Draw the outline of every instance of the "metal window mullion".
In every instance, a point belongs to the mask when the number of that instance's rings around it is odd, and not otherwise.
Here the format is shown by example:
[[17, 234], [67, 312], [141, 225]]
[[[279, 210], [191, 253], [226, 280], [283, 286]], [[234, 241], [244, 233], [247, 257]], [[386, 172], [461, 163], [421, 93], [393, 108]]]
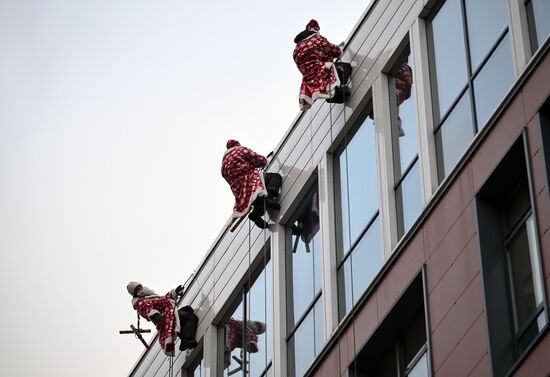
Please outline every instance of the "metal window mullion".
[[319, 291], [315, 296], [313, 300], [310, 303], [302, 315], [296, 322], [293, 328], [287, 336], [286, 339], [287, 342], [291, 340], [297, 330], [302, 324], [308, 316], [314, 309], [315, 306], [317, 302], [321, 297], [322, 295], [322, 291]]
[[510, 28], [506, 27], [497, 38], [495, 43], [490, 47], [487, 53], [480, 62], [478, 67], [472, 72], [472, 81], [474, 81], [479, 73], [483, 69], [494, 53], [508, 33]]
[[338, 304], [337, 273], [336, 232], [335, 217], [336, 213], [335, 200], [335, 188], [334, 159], [332, 155], [325, 154], [322, 159], [318, 168], [319, 176], [318, 180], [319, 188], [320, 218], [321, 245], [322, 253], [322, 285], [324, 305], [324, 314], [325, 322], [324, 324], [326, 339], [329, 339], [331, 334], [335, 331], [338, 325]]
[[436, 147], [434, 133], [434, 116], [432, 98], [436, 98], [432, 95], [432, 90], [430, 76], [430, 67], [429, 40], [426, 22], [424, 19], [418, 18], [414, 23], [410, 31], [410, 47], [413, 60], [413, 76], [415, 80], [413, 87], [415, 91], [416, 105], [417, 127], [419, 146], [418, 152], [421, 169], [421, 181], [423, 196], [423, 207], [428, 203], [435, 192], [439, 184], [438, 180]]
[[272, 353], [273, 377], [285, 377], [288, 375], [287, 362], [287, 344], [286, 340], [287, 326], [287, 318], [288, 314], [287, 310], [290, 306], [287, 301], [286, 270], [285, 262], [287, 253], [286, 237], [285, 226], [278, 224], [273, 232], [271, 238], [271, 250], [273, 282], [273, 310]]
[[402, 175], [402, 177], [396, 182], [394, 186], [394, 190], [398, 190], [397, 189], [402, 183], [405, 179], [409, 173], [414, 167], [416, 163], [418, 160], [418, 153], [411, 161], [407, 167]]
[[474, 136], [478, 133], [479, 128], [477, 122], [477, 114], [475, 106], [475, 95], [473, 85], [472, 66], [471, 62], [470, 45], [468, 31], [468, 24], [466, 14], [466, 9], [465, 0], [460, 0], [461, 6], [461, 11], [462, 17], [464, 38], [465, 44], [465, 48], [467, 64], [468, 80], [467, 85], [470, 91], [470, 100], [471, 112], [473, 116], [473, 126]]
[[380, 212], [381, 211], [377, 210], [370, 219], [354, 241], [351, 246], [341, 259], [342, 260], [337, 263], [337, 269], [339, 269], [350, 256], [353, 252], [364, 236], [369, 229], [377, 218]]
[[533, 48], [527, 13], [527, 8], [529, 1], [522, 2], [515, 0], [507, 0], [508, 20], [509, 28], [511, 35], [512, 50], [513, 56], [515, 73], [517, 78], [526, 67], [533, 52]]
[[393, 160], [391, 130], [390, 124], [391, 116], [389, 105], [389, 87], [387, 75], [380, 74], [373, 84], [373, 104], [375, 121], [376, 147], [378, 182], [378, 189], [380, 208], [381, 229], [382, 239], [381, 245], [382, 260], [387, 260], [391, 253], [392, 248], [397, 242], [397, 217], [395, 197], [393, 189], [394, 177], [395, 177]]

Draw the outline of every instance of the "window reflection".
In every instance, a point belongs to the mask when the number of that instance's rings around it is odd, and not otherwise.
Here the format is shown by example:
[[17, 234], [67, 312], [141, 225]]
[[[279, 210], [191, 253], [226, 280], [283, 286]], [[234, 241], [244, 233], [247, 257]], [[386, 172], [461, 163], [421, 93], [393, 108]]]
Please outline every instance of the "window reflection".
[[463, 25], [461, 17], [461, 8], [459, 0], [447, 0], [443, 5], [431, 23], [431, 33], [433, 44], [433, 53], [435, 76], [437, 99], [436, 107], [437, 111], [436, 121], [440, 121], [467, 82], [468, 77], [465, 44]]
[[392, 115], [392, 129], [393, 137], [397, 142], [395, 148], [397, 177], [398, 179], [416, 156], [418, 152], [416, 106], [416, 101], [414, 92], [413, 67], [412, 57], [408, 55], [403, 62], [400, 61], [390, 73], [390, 88]]
[[440, 172], [440, 177], [443, 178], [450, 172], [473, 138], [474, 134], [473, 123], [471, 112], [469, 92], [466, 92], [460, 101], [456, 106], [440, 128], [436, 133], [436, 140], [439, 152], [438, 161]]
[[292, 280], [288, 284], [289, 313], [288, 374], [292, 376], [301, 377], [321, 349], [324, 343], [324, 317], [322, 294], [322, 276], [319, 213], [319, 198], [317, 184], [315, 184], [302, 201], [293, 217], [287, 230], [288, 237], [287, 246], [287, 270], [292, 276]]
[[338, 245], [337, 249], [338, 269], [339, 314], [341, 319], [345, 315], [369, 284], [381, 265], [382, 255], [377, 215], [379, 206], [378, 199], [375, 135], [372, 118], [372, 113], [367, 112], [365, 118], [347, 143], [343, 145], [337, 155], [338, 182], [337, 213], [337, 231]]
[[417, 363], [411, 370], [407, 375], [407, 377], [429, 377], [429, 375], [427, 353], [424, 353]]
[[306, 309], [321, 289], [321, 275], [322, 271], [321, 262], [321, 256], [319, 224], [319, 201], [318, 192], [316, 188], [305, 197], [304, 203], [291, 227], [292, 258], [292, 271], [293, 318], [294, 324], [301, 317]]
[[498, 38], [506, 28], [507, 24], [506, 5], [506, 0], [466, 0], [465, 2], [470, 50], [470, 56], [472, 64], [472, 71], [475, 71], [492, 46], [495, 44]]
[[[447, 0], [433, 17], [429, 25], [429, 35], [433, 46], [431, 54], [431, 67], [433, 87], [437, 96], [437, 101], [434, 100], [434, 113], [436, 122], [440, 181], [448, 174], [471, 141], [473, 136], [484, 126], [514, 81], [515, 75], [512, 64], [512, 55], [507, 21], [506, 0]], [[465, 121], [462, 126], [457, 124], [457, 120]], [[460, 103], [467, 99], [471, 104]], [[456, 114], [463, 109], [466, 113]]]
[[376, 161], [375, 133], [372, 115], [368, 115], [360, 127], [338, 156], [339, 182], [339, 199], [340, 204], [339, 233], [340, 252], [347, 251], [379, 208], [377, 184], [378, 180]]
[[241, 301], [236, 309], [225, 323], [224, 330], [224, 338], [225, 344], [223, 352], [223, 358], [224, 376], [242, 376], [259, 377], [264, 375], [270, 366], [272, 357], [272, 325], [273, 321], [272, 314], [272, 269], [271, 261], [266, 261], [265, 267], [248, 289], [244, 290], [241, 295]]
[[398, 204], [400, 212], [398, 218], [399, 234], [404, 235], [414, 222], [422, 210], [422, 198], [420, 174], [419, 162], [417, 160], [411, 169], [396, 190], [396, 201]]
[[369, 228], [365, 235], [361, 239], [350, 255], [344, 262], [338, 273], [339, 281], [339, 293], [340, 317], [342, 318], [352, 307], [358, 300], [369, 285], [380, 269], [383, 261], [382, 256], [381, 240], [379, 218], [378, 216]]
[[205, 377], [204, 363], [202, 358], [198, 365], [197, 364], [191, 373], [191, 376], [193, 377]]
[[500, 43], [495, 51], [474, 80], [475, 99], [478, 123], [479, 128], [483, 127], [507, 91], [511, 86], [515, 77], [512, 62], [512, 53], [510, 47], [509, 37], [507, 35]]
[[414, 83], [412, 72], [413, 61], [407, 46], [404, 58], [399, 59], [390, 73], [390, 106], [391, 110], [394, 165], [394, 182], [398, 229], [398, 237], [403, 236], [420, 212], [422, 207], [421, 182], [419, 174], [418, 149], [416, 126], [416, 106], [413, 87]]
[[544, 42], [550, 34], [550, 22], [548, 22], [550, 15], [550, 2], [547, 0], [533, 0], [526, 3], [529, 21], [531, 41], [533, 52], [537, 50]]

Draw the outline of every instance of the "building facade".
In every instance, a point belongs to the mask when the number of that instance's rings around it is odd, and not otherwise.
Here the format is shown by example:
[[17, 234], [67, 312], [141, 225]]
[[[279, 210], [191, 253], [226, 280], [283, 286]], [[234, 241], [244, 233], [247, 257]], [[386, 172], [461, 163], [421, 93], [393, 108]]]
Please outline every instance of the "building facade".
[[246, 220], [233, 232], [222, 230], [194, 275], [181, 304], [197, 307], [199, 347], [168, 359], [156, 343], [138, 359], [129, 376], [235, 377], [370, 376], [549, 376], [550, 370], [550, 335], [548, 331], [548, 293], [550, 289], [550, 58], [550, 0], [373, 0], [346, 42], [344, 60], [353, 62], [352, 94], [346, 106], [317, 101], [312, 108], [298, 116], [278, 146], [267, 170], [280, 173], [284, 179], [276, 227], [262, 231]]

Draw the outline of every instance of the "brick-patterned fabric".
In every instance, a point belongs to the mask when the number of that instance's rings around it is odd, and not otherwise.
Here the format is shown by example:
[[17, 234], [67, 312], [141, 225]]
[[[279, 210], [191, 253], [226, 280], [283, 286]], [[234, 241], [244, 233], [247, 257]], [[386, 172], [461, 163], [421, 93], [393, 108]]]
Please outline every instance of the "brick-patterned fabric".
[[139, 315], [147, 319], [155, 313], [159, 313], [161, 320], [156, 326], [158, 332], [160, 345], [166, 355], [170, 356], [174, 356], [174, 349], [176, 320], [174, 313], [174, 300], [173, 291], [163, 296], [151, 296], [138, 299], [134, 306]]
[[340, 83], [333, 61], [341, 55], [342, 51], [340, 47], [331, 43], [324, 37], [319, 34], [314, 34], [297, 43], [293, 53], [293, 57], [296, 64], [303, 77], [302, 83], [300, 88], [299, 103], [302, 110], [310, 108], [315, 100], [321, 98], [333, 98], [335, 89]]
[[[243, 348], [243, 328], [245, 327], [243, 321], [235, 320], [231, 318], [228, 322], [226, 326], [227, 338], [227, 343], [226, 345], [227, 351], [231, 352], [236, 348]], [[249, 326], [246, 326], [246, 342], [253, 342], [257, 343], [258, 339], [257, 335], [255, 334]]]
[[245, 215], [248, 211], [251, 204], [258, 196], [267, 196], [267, 194], [261, 174], [256, 168], [264, 167], [267, 163], [266, 158], [239, 144], [227, 150], [224, 156], [222, 163], [221, 174], [230, 186], [235, 198], [235, 203], [233, 209], [233, 217], [236, 218]]
[[413, 76], [411, 67], [404, 62], [395, 76], [396, 100], [398, 108], [405, 100], [411, 97], [411, 91], [413, 83]]

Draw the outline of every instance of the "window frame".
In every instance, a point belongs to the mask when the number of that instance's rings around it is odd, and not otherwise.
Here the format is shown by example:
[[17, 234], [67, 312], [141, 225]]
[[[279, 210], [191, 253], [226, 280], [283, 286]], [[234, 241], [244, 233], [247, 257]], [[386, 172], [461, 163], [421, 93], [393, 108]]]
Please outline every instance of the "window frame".
[[[490, 359], [493, 376], [511, 376], [528, 356], [542, 338], [550, 330], [549, 310], [542, 261], [542, 251], [540, 247], [540, 237], [537, 224], [537, 209], [533, 191], [533, 182], [530, 161], [528, 154], [528, 147], [527, 132], [524, 128], [521, 134], [499, 161], [493, 171], [483, 183], [475, 196], [477, 229], [481, 262], [481, 271], [484, 300], [484, 314], [487, 326], [487, 333]], [[487, 221], [483, 222], [481, 213], [488, 213], [486, 207], [496, 208], [494, 203], [488, 202], [486, 196], [493, 190], [487, 189], [487, 185], [497, 174], [502, 176], [503, 165], [509, 169], [510, 156], [515, 157], [519, 152], [514, 150], [521, 148], [522, 158], [518, 163], [523, 164], [525, 169], [525, 179], [529, 196], [529, 207], [505, 234], [502, 222], [502, 213], [498, 213], [497, 223], [498, 233], [495, 237], [500, 239], [501, 245], [494, 246], [492, 251], [485, 249], [488, 244], [484, 239], [487, 232]], [[517, 318], [515, 302], [512, 302], [514, 295], [508, 259], [507, 241], [513, 237], [532, 215], [534, 222], [534, 245], [536, 250], [530, 251], [536, 253], [540, 264], [538, 269], [531, 267], [532, 275], [538, 274], [541, 282], [542, 301], [524, 323], [527, 323], [516, 330]], [[500, 310], [504, 306], [508, 314], [504, 315], [500, 312], [499, 317], [513, 316], [505, 320], [513, 338], [513, 351], [511, 356], [513, 360], [494, 359], [503, 352], [499, 349], [494, 351], [495, 343], [501, 345], [502, 339], [495, 340], [495, 331], [491, 319], [495, 317], [495, 311], [493, 295], [495, 288], [490, 286], [487, 279], [487, 260], [484, 254], [489, 252], [495, 254], [500, 252], [503, 266], [497, 267], [504, 271], [505, 276], [504, 287], [506, 291], [504, 295], [508, 301], [499, 304]], [[526, 347], [520, 348], [519, 340], [533, 324], [537, 322], [541, 315], [544, 315], [544, 324]], [[507, 370], [495, 370], [496, 365]], [[492, 272], [492, 279], [497, 279]], [[495, 228], [494, 223], [490, 227]], [[502, 291], [502, 286], [498, 288]]]
[[[242, 319], [243, 325], [249, 321], [248, 314], [248, 303], [250, 299], [250, 293], [251, 289], [265, 271], [268, 264], [273, 262], [270, 237], [268, 237], [262, 249], [258, 254], [255, 260], [251, 263], [251, 267], [246, 275], [244, 280], [237, 286], [235, 296], [232, 300], [230, 306], [226, 309], [218, 327], [218, 342], [221, 342], [222, 347], [218, 347], [217, 353], [218, 367], [218, 371], [217, 375], [224, 376], [226, 369], [223, 364], [223, 357], [225, 346], [225, 327], [228, 321], [236, 312], [238, 308], [242, 305]], [[272, 370], [273, 362], [273, 349], [272, 351], [271, 360], [267, 361], [266, 364], [259, 377], [265, 377]], [[249, 365], [249, 352], [244, 351], [242, 361], [243, 365]], [[246, 370], [242, 369], [241, 376], [246, 377], [250, 377], [250, 365]], [[273, 276], [265, 276], [269, 279], [273, 288]], [[243, 330], [243, 341], [246, 333]], [[261, 335], [267, 336], [267, 328], [265, 333]], [[271, 300], [273, 301], [273, 290]]]
[[[412, 49], [412, 44], [408, 33], [403, 41], [396, 59], [392, 60], [392, 64], [387, 74], [388, 79], [389, 104], [392, 146], [393, 186], [393, 193], [395, 197], [395, 204], [397, 231], [397, 238], [400, 239], [407, 233], [410, 228], [405, 230], [405, 215], [402, 194], [402, 190], [398, 190], [418, 163], [420, 183], [419, 189], [421, 196], [419, 199], [423, 208], [423, 198], [422, 175], [420, 167], [420, 144], [417, 137], [416, 154], [403, 169], [401, 165], [401, 149], [398, 132], [397, 123], [397, 105], [395, 99], [396, 95], [394, 81], [394, 74], [397, 62], [403, 61], [405, 58], [413, 60], [413, 68], [416, 63], [414, 61], [414, 55]], [[418, 109], [416, 95], [414, 92], [415, 98], [416, 127], [414, 131], [418, 133]], [[412, 91], [415, 91], [416, 81], [413, 69], [413, 84]], [[420, 211], [417, 216], [418, 217], [422, 211]]]
[[[343, 201], [341, 193], [342, 191], [342, 183], [340, 180], [341, 173], [339, 159], [346, 151], [348, 146], [365, 122], [369, 117], [374, 121], [374, 108], [372, 100], [369, 100], [362, 110], [360, 115], [348, 132], [345, 131], [344, 137], [336, 148], [333, 157], [334, 181], [334, 208], [335, 220], [334, 224], [335, 230], [336, 252], [336, 288], [337, 312], [338, 322], [342, 322], [360, 300], [354, 301], [352, 292], [352, 304], [349, 310], [342, 311], [342, 305], [341, 295], [342, 289], [345, 293], [345, 287], [341, 286], [339, 277], [341, 271], [348, 260], [376, 221], [382, 221], [381, 215], [381, 207], [380, 198], [378, 198], [378, 207], [367, 221], [362, 229], [357, 233], [357, 237], [353, 240], [350, 239], [350, 244], [347, 250], [344, 249], [344, 242], [343, 215], [342, 211]], [[382, 268], [384, 259], [383, 246], [380, 251], [382, 262], [379, 268]], [[348, 185], [347, 178], [349, 173], [347, 167], [347, 155], [346, 157], [346, 180], [345, 185]], [[380, 241], [382, 244], [382, 235], [380, 234]], [[351, 265], [352, 273], [353, 275], [353, 265]], [[351, 226], [348, 220], [348, 226]], [[363, 293], [357, 297], [361, 297]], [[377, 174], [377, 181], [379, 177]]]
[[[503, 31], [499, 34], [494, 43], [480, 61], [476, 69], [472, 70], [470, 39], [468, 33], [465, 0], [458, 0], [461, 10], [460, 15], [462, 23], [462, 29], [465, 46], [464, 47], [466, 58], [466, 69], [467, 75], [466, 84], [460, 89], [444, 114], [441, 114], [438, 101], [439, 95], [437, 82], [437, 78], [435, 74], [435, 47], [434, 43], [432, 22], [435, 18], [447, 0], [440, 0], [430, 13], [426, 20], [427, 39], [430, 88], [432, 95], [431, 106], [432, 104], [432, 116], [434, 121], [433, 134], [435, 140], [437, 173], [439, 183], [441, 184], [449, 173], [445, 174], [445, 169], [442, 157], [442, 141], [438, 134], [465, 94], [469, 93], [470, 110], [473, 132], [472, 142], [476, 135], [490, 122], [490, 116], [485, 124], [479, 125], [475, 100], [476, 96], [474, 86], [474, 82], [501, 43], [507, 35], [511, 36], [509, 20], [506, 20], [506, 26]], [[511, 38], [510, 40], [510, 48], [513, 55], [513, 48]], [[508, 6], [506, 1], [505, 4], [506, 10], [508, 13]], [[492, 113], [500, 107], [496, 106], [493, 110]], [[511, 56], [512, 63], [513, 65], [513, 57]], [[499, 103], [506, 97], [505, 95]], [[508, 90], [514, 86], [512, 85]]]
[[[294, 360], [296, 352], [291, 343], [295, 341], [295, 335], [310, 315], [314, 316], [314, 343], [316, 338], [315, 327], [315, 308], [318, 303], [323, 300], [323, 285], [322, 246], [319, 254], [321, 257], [320, 265], [321, 283], [321, 287], [314, 295], [312, 299], [305, 308], [301, 316], [294, 321], [294, 291], [292, 249], [293, 251], [291, 228], [302, 212], [307, 209], [309, 201], [304, 199], [312, 198], [316, 191], [319, 196], [320, 190], [320, 182], [316, 177], [313, 182], [305, 186], [301, 200], [296, 201], [300, 203], [295, 209], [285, 227], [285, 275], [287, 283], [286, 288], [286, 327], [287, 331], [284, 335], [288, 363], [287, 364], [287, 374], [295, 377], [296, 371], [296, 365]], [[324, 305], [323, 308], [323, 333], [321, 335], [323, 339], [323, 344], [319, 346], [320, 350], [326, 341], [326, 335], [324, 331]], [[314, 363], [315, 359], [318, 355], [315, 345], [313, 347], [314, 358], [309, 366]], [[320, 224], [317, 233], [321, 233], [322, 231]], [[319, 222], [321, 222], [322, 213], [319, 213]], [[313, 176], [317, 177], [317, 173], [314, 171]], [[315, 275], [314, 266], [312, 266], [314, 276]], [[294, 356], [290, 355], [293, 350]], [[321, 211], [320, 205], [318, 210]], [[322, 233], [318, 236], [322, 237]]]

